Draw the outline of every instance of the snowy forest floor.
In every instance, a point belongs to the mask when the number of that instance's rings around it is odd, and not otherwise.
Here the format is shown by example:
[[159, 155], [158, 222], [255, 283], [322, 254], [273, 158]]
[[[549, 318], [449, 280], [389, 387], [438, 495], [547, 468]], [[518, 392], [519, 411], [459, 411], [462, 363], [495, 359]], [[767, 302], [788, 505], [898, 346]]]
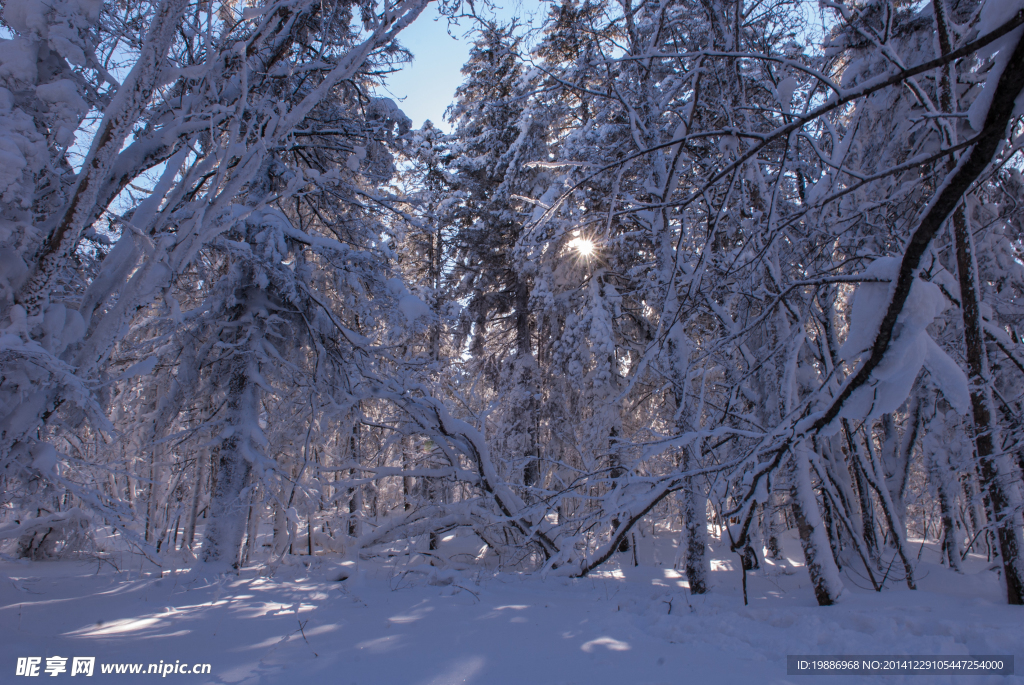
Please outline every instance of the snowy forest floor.
[[785, 560], [748, 574], [749, 607], [743, 605], [738, 564], [724, 545], [712, 543], [711, 593], [690, 597], [686, 582], [672, 568], [668, 537], [660, 545], [669, 560], [661, 566], [651, 539], [641, 540], [639, 567], [624, 553], [591, 578], [573, 579], [475, 571], [436, 570], [414, 557], [415, 567], [327, 556], [295, 557], [268, 578], [260, 567], [229, 575], [201, 565], [162, 572], [127, 555], [110, 564], [104, 561], [0, 562], [0, 661], [4, 682], [12, 682], [17, 657], [76, 656], [96, 656], [94, 682], [150, 682], [156, 675], [102, 675], [101, 663], [211, 663], [211, 675], [169, 674], [170, 681], [185, 683], [235, 683], [448, 685], [456, 683], [565, 685], [687, 683], [1024, 683], [1023, 676], [786, 676], [786, 654], [1015, 655], [1018, 675], [1024, 668], [1024, 636], [1021, 608], [1005, 606], [1001, 583], [982, 558], [968, 559], [968, 573], [961, 577], [934, 563], [939, 555], [932, 543], [922, 547], [918, 592], [897, 586], [878, 594], [855, 586], [867, 583], [845, 570], [846, 592], [836, 607], [817, 608], [796, 539], [785, 540]]

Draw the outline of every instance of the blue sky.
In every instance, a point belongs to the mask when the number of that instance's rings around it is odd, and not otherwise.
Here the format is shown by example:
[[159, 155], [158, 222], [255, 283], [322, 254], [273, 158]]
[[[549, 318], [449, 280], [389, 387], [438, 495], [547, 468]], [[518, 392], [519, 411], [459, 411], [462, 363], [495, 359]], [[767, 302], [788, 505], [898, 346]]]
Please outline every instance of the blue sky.
[[[395, 98], [401, 108], [413, 121], [413, 127], [420, 127], [427, 118], [446, 131], [451, 129], [443, 119], [444, 111], [452, 101], [454, 92], [462, 80], [461, 69], [467, 58], [472, 35], [466, 37], [473, 27], [473, 19], [462, 18], [459, 25], [449, 25], [446, 18], [440, 17], [436, 9], [436, 2], [432, 4], [414, 24], [400, 34], [400, 40], [414, 55], [414, 61], [389, 78], [387, 87], [380, 92]], [[476, 9], [483, 16], [496, 16], [505, 20], [518, 16], [525, 25], [532, 17], [536, 25], [543, 19], [551, 0], [491, 0], [500, 7], [485, 7], [483, 0], [476, 0]], [[819, 11], [816, 0], [801, 0], [801, 6], [809, 21], [804, 38], [813, 46], [821, 39], [823, 15]]]
[[[473, 19], [461, 18], [459, 25], [449, 25], [446, 18], [440, 17], [433, 4], [414, 24], [400, 34], [400, 42], [414, 54], [414, 61], [390, 77], [382, 94], [390, 94], [413, 121], [413, 127], [419, 127], [428, 119], [445, 130], [451, 130], [442, 117], [462, 79], [461, 68], [466, 61], [472, 36], [465, 36], [473, 28]], [[548, 3], [537, 0], [505, 0], [495, 14], [502, 19], [534, 13], [539, 14]], [[480, 2], [476, 8], [485, 16], [491, 16]]]

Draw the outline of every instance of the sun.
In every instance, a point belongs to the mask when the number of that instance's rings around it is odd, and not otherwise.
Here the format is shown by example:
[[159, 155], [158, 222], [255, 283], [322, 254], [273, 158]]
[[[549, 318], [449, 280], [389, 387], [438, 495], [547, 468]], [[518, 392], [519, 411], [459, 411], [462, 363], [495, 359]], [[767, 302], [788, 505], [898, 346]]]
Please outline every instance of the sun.
[[571, 240], [568, 244], [569, 247], [574, 250], [582, 257], [588, 258], [593, 256], [596, 247], [594, 242], [588, 238], [578, 237]]

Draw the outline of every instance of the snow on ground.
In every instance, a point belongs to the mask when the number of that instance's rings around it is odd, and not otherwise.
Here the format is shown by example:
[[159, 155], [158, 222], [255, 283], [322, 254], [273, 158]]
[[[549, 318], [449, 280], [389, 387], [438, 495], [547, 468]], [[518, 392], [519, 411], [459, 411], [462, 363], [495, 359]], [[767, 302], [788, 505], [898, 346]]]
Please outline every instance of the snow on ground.
[[[929, 561], [938, 558], [932, 545], [924, 545], [917, 592], [896, 588], [877, 593], [856, 588], [857, 576], [844, 573], [847, 592], [836, 607], [816, 607], [795, 539], [786, 540], [786, 560], [748, 575], [750, 606], [743, 607], [737, 560], [718, 553], [712, 564], [712, 592], [702, 597], [689, 596], [685, 581], [668, 565], [610, 566], [594, 578], [576, 579], [434, 569], [418, 562], [400, 574], [394, 565], [329, 557], [303, 557], [267, 578], [248, 568], [240, 575], [201, 568], [164, 572], [124, 556], [118, 570], [106, 561], [31, 563], [0, 561], [0, 682], [14, 682], [17, 657], [58, 657], [96, 656], [94, 682], [151, 683], [158, 675], [101, 674], [100, 664], [119, 663], [210, 663], [210, 675], [168, 674], [168, 683], [235, 683], [448, 685], [457, 683], [561, 685], [719, 683], [1024, 683], [1024, 676], [786, 676], [786, 654], [1015, 655], [1019, 674], [1024, 666], [1024, 610], [1003, 604], [1001, 584], [981, 559], [973, 559], [973, 572], [961, 577]], [[641, 560], [654, 561], [661, 555], [641, 545]]]

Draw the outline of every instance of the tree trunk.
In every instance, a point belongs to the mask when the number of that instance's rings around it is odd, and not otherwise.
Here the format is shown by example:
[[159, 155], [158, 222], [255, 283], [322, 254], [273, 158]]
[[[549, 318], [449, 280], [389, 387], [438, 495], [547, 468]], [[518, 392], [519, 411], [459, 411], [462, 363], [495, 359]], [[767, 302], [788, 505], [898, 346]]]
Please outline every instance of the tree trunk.
[[[707, 499], [696, 477], [689, 477], [684, 480], [683, 498], [686, 539], [686, 552], [685, 571], [692, 594], [704, 594], [709, 590], [707, 584], [709, 569], [706, 555], [707, 543]], [[689, 458], [689, 447], [683, 451], [683, 471], [689, 470], [691, 462]]]
[[832, 555], [830, 545], [810, 477], [810, 464], [806, 453], [807, 447], [798, 443], [791, 452], [793, 480], [792, 503], [807, 567], [819, 606], [829, 606], [835, 604], [844, 589], [838, 570]]
[[[242, 492], [249, 483], [251, 469], [252, 433], [259, 430], [257, 422], [259, 403], [257, 385], [251, 380], [259, 375], [253, 347], [261, 337], [255, 329], [256, 323], [249, 331], [249, 341], [246, 350], [236, 352], [231, 367], [231, 374], [228, 386], [227, 412], [229, 432], [213, 450], [213, 458], [217, 464], [217, 477], [212, 496], [203, 552], [203, 560], [208, 562], [225, 561], [237, 569], [241, 563], [241, 548], [246, 526], [247, 502], [242, 501]], [[241, 305], [233, 318], [238, 320], [245, 305]]]
[[207, 466], [209, 459], [208, 455], [204, 454], [199, 454], [197, 458], [196, 470], [197, 474], [190, 506], [189, 514], [183, 535], [182, 546], [192, 550], [194, 541], [195, 530], [197, 521], [199, 501], [208, 476]]
[[1024, 605], [1024, 541], [1022, 541], [1021, 500], [1017, 479], [1013, 478], [1013, 464], [1001, 450], [1000, 429], [993, 408], [991, 385], [981, 319], [981, 301], [977, 267], [968, 215], [961, 204], [953, 215], [953, 223], [963, 322], [965, 350], [969, 372], [976, 455], [982, 490], [987, 496], [990, 520], [995, 527], [1002, 562], [1008, 603], [1014, 605]]
[[[942, 553], [948, 562], [950, 569], [962, 574], [961, 565], [961, 553], [955, 520], [954, 500], [949, 485], [947, 473], [949, 469], [948, 462], [936, 460], [933, 463], [935, 483], [937, 487], [941, 512], [943, 529], [942, 536]], [[938, 453], [932, 456], [937, 457]]]
[[894, 510], [894, 506], [888, 492], [870, 441], [870, 435], [865, 435], [866, 459], [864, 454], [858, 451], [854, 453], [860, 468], [862, 468], [869, 483], [877, 495], [894, 546], [903, 564], [908, 588], [912, 590], [916, 589], [916, 583], [914, 577], [914, 569], [907, 551], [906, 539], [902, 524]]
[[881, 568], [881, 549], [877, 537], [877, 529], [875, 515], [875, 509], [870, 487], [862, 466], [863, 459], [859, 458], [860, 446], [852, 432], [848, 422], [843, 420], [843, 429], [850, 452], [850, 467], [854, 474], [859, 497], [861, 520], [861, 533], [869, 557], [876, 567]]
[[529, 289], [526, 283], [520, 282], [516, 285], [515, 306], [516, 338], [516, 358], [513, 362], [513, 388], [514, 398], [520, 401], [523, 406], [517, 407], [513, 419], [516, 436], [522, 436], [521, 453], [527, 460], [523, 470], [523, 484], [527, 489], [540, 484], [540, 464], [538, 450], [537, 427], [538, 400], [537, 365], [533, 355], [530, 331]]
[[[357, 538], [361, 533], [360, 518], [362, 514], [363, 498], [362, 486], [358, 485], [352, 490], [348, 502], [348, 516], [347, 535]], [[358, 416], [354, 416], [352, 429], [350, 437], [350, 457], [354, 463], [361, 464], [359, 444], [359, 424]]]
[[271, 558], [279, 559], [285, 555], [288, 549], [291, 540], [289, 523], [285, 507], [278, 501], [274, 499], [273, 510], [274, 517], [273, 522], [273, 534], [271, 550]]
[[[885, 414], [882, 418], [883, 432], [883, 440], [881, 452], [881, 458], [883, 474], [886, 486], [894, 507], [894, 515], [898, 519], [902, 534], [906, 537], [906, 509], [903, 498], [909, 473], [909, 454], [902, 451], [901, 439], [892, 414]], [[915, 408], [911, 405], [909, 423], [916, 422]], [[910, 424], [906, 431], [911, 432]]]
[[[412, 509], [412, 504], [411, 499], [414, 487], [414, 482], [413, 477], [402, 477], [403, 510], [407, 512]], [[413, 468], [410, 452], [412, 451], [412, 440], [410, 436], [405, 436], [402, 440], [402, 467], [404, 471]]]

